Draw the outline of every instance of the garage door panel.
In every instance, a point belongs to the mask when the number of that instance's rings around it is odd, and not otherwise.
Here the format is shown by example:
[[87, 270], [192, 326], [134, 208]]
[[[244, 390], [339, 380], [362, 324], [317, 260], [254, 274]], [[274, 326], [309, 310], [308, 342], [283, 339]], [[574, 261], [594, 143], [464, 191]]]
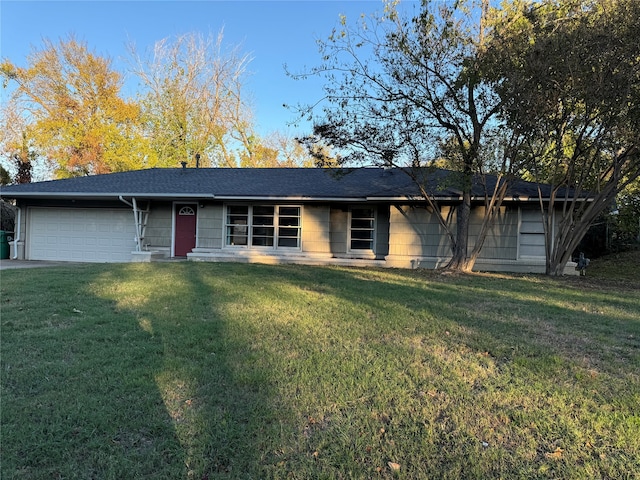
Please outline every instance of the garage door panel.
[[131, 262], [131, 253], [135, 248], [135, 228], [130, 210], [100, 209], [30, 208], [27, 255], [29, 259], [93, 262]]

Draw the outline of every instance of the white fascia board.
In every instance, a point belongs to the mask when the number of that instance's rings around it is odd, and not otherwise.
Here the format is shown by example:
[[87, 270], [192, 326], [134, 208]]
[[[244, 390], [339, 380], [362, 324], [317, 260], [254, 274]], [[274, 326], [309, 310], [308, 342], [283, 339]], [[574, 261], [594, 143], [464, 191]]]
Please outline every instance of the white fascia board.
[[[365, 201], [378, 201], [401, 202], [407, 202], [405, 201], [416, 202], [425, 201], [425, 198], [421, 196], [400, 196], [398, 197], [367, 197]], [[528, 203], [539, 202], [539, 198], [534, 196], [525, 197], [521, 196], [522, 197], [507, 197], [502, 201], [518, 203]], [[440, 202], [453, 201], [451, 202], [462, 201], [461, 197], [440, 197], [436, 196], [433, 200]], [[481, 196], [474, 196], [471, 198], [471, 202], [484, 201], [485, 197]], [[592, 198], [580, 198], [576, 201], [592, 201]], [[549, 200], [546, 196], [542, 199], [545, 203]]]
[[310, 202], [326, 202], [330, 201], [335, 202], [367, 202], [369, 199], [365, 197], [327, 197], [305, 196], [239, 196], [217, 195], [213, 198], [217, 200], [228, 201], [238, 201], [236, 202], [245, 201], [249, 202], [262, 201]]
[[[375, 201], [404, 202], [416, 202], [426, 201], [425, 197], [421, 196], [415, 196], [405, 195], [407, 196], [385, 197], [367, 197], [366, 200], [369, 201]], [[462, 199], [459, 197], [435, 197], [435, 201], [459, 201]]]

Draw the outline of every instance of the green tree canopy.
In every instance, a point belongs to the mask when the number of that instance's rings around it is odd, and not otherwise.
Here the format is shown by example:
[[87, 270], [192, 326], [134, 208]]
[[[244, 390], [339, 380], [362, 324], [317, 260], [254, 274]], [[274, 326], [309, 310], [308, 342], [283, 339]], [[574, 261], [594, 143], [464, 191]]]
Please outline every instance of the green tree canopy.
[[141, 53], [131, 46], [132, 69], [145, 87], [139, 100], [143, 111], [145, 131], [150, 140], [156, 160], [161, 166], [176, 166], [183, 161], [193, 165], [197, 153], [203, 165], [237, 167], [240, 155], [249, 156], [253, 132], [252, 109], [243, 91], [244, 83], [250, 58], [248, 54], [242, 54], [239, 46], [224, 48], [223, 33], [217, 35], [205, 37], [196, 33], [192, 33], [164, 39], [155, 43], [153, 50]]
[[[556, 193], [563, 189], [574, 194], [561, 199], [554, 198], [543, 210], [546, 220], [547, 273], [560, 274], [592, 222], [612, 205], [617, 195], [640, 175], [640, 39], [640, 3], [635, 0], [548, 0], [532, 3], [516, 0], [502, 9], [493, 11], [493, 33], [487, 56], [493, 64], [496, 90], [504, 102], [503, 116], [509, 128], [526, 132], [525, 153], [532, 163], [523, 173], [535, 181], [552, 184]], [[564, 200], [562, 212], [555, 228], [553, 214], [557, 200]], [[583, 194], [589, 194], [593, 200], [587, 203], [581, 198]]]
[[[463, 1], [449, 2], [423, 0], [413, 12], [400, 8], [398, 2], [385, 2], [383, 13], [362, 17], [354, 23], [343, 17], [327, 40], [319, 42], [322, 64], [295, 77], [301, 79], [313, 74], [324, 79], [325, 101], [314, 110], [301, 106], [302, 114], [310, 111], [314, 121], [314, 134], [305, 139], [308, 145], [326, 144], [336, 150], [340, 163], [411, 167], [406, 170], [423, 190], [423, 194], [450, 240], [452, 256], [448, 268], [467, 271], [472, 269], [485, 237], [505, 195], [509, 171], [517, 160], [513, 146], [518, 136], [504, 133], [500, 128], [498, 115], [502, 101], [486, 78], [482, 57], [486, 40], [486, 2]], [[455, 227], [441, 214], [432, 192], [426, 190], [424, 175], [446, 155], [449, 166], [457, 170], [457, 187], [462, 191], [462, 203], [456, 209]], [[472, 250], [468, 249], [472, 176], [485, 174], [488, 170], [500, 176], [495, 189], [486, 192], [484, 222]]]

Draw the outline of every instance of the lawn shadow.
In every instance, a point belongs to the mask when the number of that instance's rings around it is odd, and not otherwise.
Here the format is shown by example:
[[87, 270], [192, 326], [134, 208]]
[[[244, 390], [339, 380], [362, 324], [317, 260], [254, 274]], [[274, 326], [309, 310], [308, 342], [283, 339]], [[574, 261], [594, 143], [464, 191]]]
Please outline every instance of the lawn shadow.
[[[270, 274], [273, 292], [290, 287], [312, 293], [312, 305], [324, 305], [324, 314], [318, 318], [327, 328], [315, 328], [308, 333], [328, 336], [319, 342], [328, 350], [313, 357], [334, 375], [336, 384], [348, 385], [333, 402], [318, 398], [318, 407], [328, 412], [310, 427], [317, 450], [344, 458], [354, 449], [363, 468], [378, 458], [414, 458], [414, 464], [402, 466], [406, 478], [455, 478], [496, 478], [517, 470], [523, 478], [544, 468], [550, 476], [565, 477], [562, 465], [553, 460], [561, 441], [562, 449], [589, 439], [609, 445], [591, 423], [591, 411], [606, 411], [613, 404], [619, 405], [621, 419], [630, 415], [639, 388], [637, 370], [640, 359], [640, 302], [629, 299], [624, 293], [602, 295], [589, 304], [583, 290], [561, 282], [526, 276], [463, 275], [451, 279], [435, 273], [347, 268], [301, 268], [294, 266], [251, 267]], [[607, 462], [624, 462], [625, 455], [633, 455], [635, 449], [621, 433], [620, 448], [602, 447], [602, 458], [595, 460], [584, 450], [573, 453], [577, 462], [588, 462], [606, 478]], [[417, 440], [396, 448], [392, 434], [396, 430]], [[348, 443], [332, 448], [334, 437], [360, 438], [361, 448]], [[316, 461], [315, 471], [336, 472], [336, 466]], [[357, 405], [364, 405], [371, 414], [366, 416]], [[329, 304], [340, 304], [333, 316]], [[483, 450], [498, 444], [503, 448]], [[309, 362], [303, 355], [297, 361]], [[384, 432], [376, 437], [369, 432]]]
[[[183, 263], [153, 266], [163, 271], [153, 277], [163, 281], [151, 285], [143, 281], [145, 267], [125, 267], [108, 275], [141, 291], [140, 295], [130, 291], [130, 305], [124, 297], [118, 301], [119, 306], [135, 317], [140, 328], [148, 333], [162, 345], [162, 364], [155, 374], [155, 382], [182, 448], [187, 477], [200, 479], [219, 478], [261, 478], [264, 465], [276, 463], [278, 454], [273, 445], [279, 434], [279, 412], [274, 411], [274, 405], [279, 403], [271, 384], [268, 355], [253, 340], [253, 323], [244, 319], [242, 311], [247, 302], [233, 286], [233, 278], [218, 278], [201, 266]], [[104, 277], [102, 283], [111, 281]]]
[[[564, 475], [544, 455], [555, 447], [546, 444], [524, 461], [518, 447], [532, 418], [546, 416], [541, 407], [511, 404], [522, 391], [543, 395], [554, 389], [570, 400], [574, 384], [565, 371], [567, 365], [583, 366], [576, 353], [589, 352], [610, 378], [635, 375], [638, 349], [638, 303], [616, 294], [598, 299], [592, 312], [581, 308], [584, 291], [552, 287], [543, 294], [549, 305], [540, 305], [535, 293], [546, 287], [535, 277], [466, 276], [449, 278], [426, 272], [322, 267], [182, 263], [93, 266], [52, 270], [42, 276], [48, 287], [30, 283], [27, 272], [12, 273], [10, 293], [2, 292], [3, 362], [3, 474], [33, 478], [69, 477], [98, 478], [174, 478], [345, 478], [342, 465], [349, 465], [351, 476], [393, 478], [388, 462], [411, 457], [415, 463], [402, 465], [402, 475], [411, 478], [460, 477], [495, 478], [546, 462], [558, 478]], [[491, 459], [481, 440], [497, 441], [508, 445]], [[36, 419], [24, 425], [11, 424], [10, 417]], [[578, 339], [603, 342], [586, 350]], [[531, 380], [539, 383], [531, 388], [521, 386]], [[550, 429], [560, 430], [553, 416]], [[620, 335], [636, 335], [622, 342]], [[522, 382], [514, 391], [511, 381]], [[587, 381], [579, 389], [593, 388]]]
[[[390, 305], [410, 314], [408, 318], [425, 318], [424, 331], [431, 333], [428, 319], [438, 319], [435, 323], [441, 331], [434, 332], [449, 343], [464, 342], [470, 347], [481, 352], [489, 351], [498, 356], [512, 356], [514, 348], [521, 353], [556, 355], [570, 362], [583, 361], [585, 353], [593, 367], [601, 368], [614, 375], [621, 369], [626, 370], [640, 361], [640, 298], [621, 291], [586, 289], [571, 279], [552, 279], [541, 276], [476, 274], [463, 275], [453, 278], [431, 271], [410, 271], [404, 270], [382, 271], [342, 268], [328, 270], [327, 280], [323, 282], [322, 276], [304, 271], [286, 271], [286, 277], [324, 293], [362, 304], [370, 311], [369, 320], [376, 318], [376, 312], [385, 311]], [[379, 322], [380, 332], [403, 328], [391, 319]], [[381, 284], [383, 288], [369, 288], [372, 282]], [[342, 292], [350, 292], [346, 298]]]
[[116, 308], [114, 301], [100, 297], [91, 288], [111, 267], [79, 267], [42, 269], [38, 274], [40, 282], [33, 282], [30, 270], [3, 271], [1, 300], [2, 314], [2, 478], [98, 478], [102, 479], [153, 478], [161, 471], [179, 478], [184, 468], [182, 448], [158, 390], [154, 376], [163, 366], [163, 346], [160, 339], [139, 328], [134, 312]]

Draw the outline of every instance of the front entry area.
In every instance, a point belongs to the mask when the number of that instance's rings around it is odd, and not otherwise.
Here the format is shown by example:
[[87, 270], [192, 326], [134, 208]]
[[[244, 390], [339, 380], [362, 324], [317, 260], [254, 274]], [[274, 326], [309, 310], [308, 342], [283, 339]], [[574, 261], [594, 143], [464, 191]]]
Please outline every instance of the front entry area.
[[174, 229], [174, 257], [184, 257], [195, 248], [196, 244], [197, 208], [197, 204], [182, 204], [178, 203], [174, 205], [175, 218]]

